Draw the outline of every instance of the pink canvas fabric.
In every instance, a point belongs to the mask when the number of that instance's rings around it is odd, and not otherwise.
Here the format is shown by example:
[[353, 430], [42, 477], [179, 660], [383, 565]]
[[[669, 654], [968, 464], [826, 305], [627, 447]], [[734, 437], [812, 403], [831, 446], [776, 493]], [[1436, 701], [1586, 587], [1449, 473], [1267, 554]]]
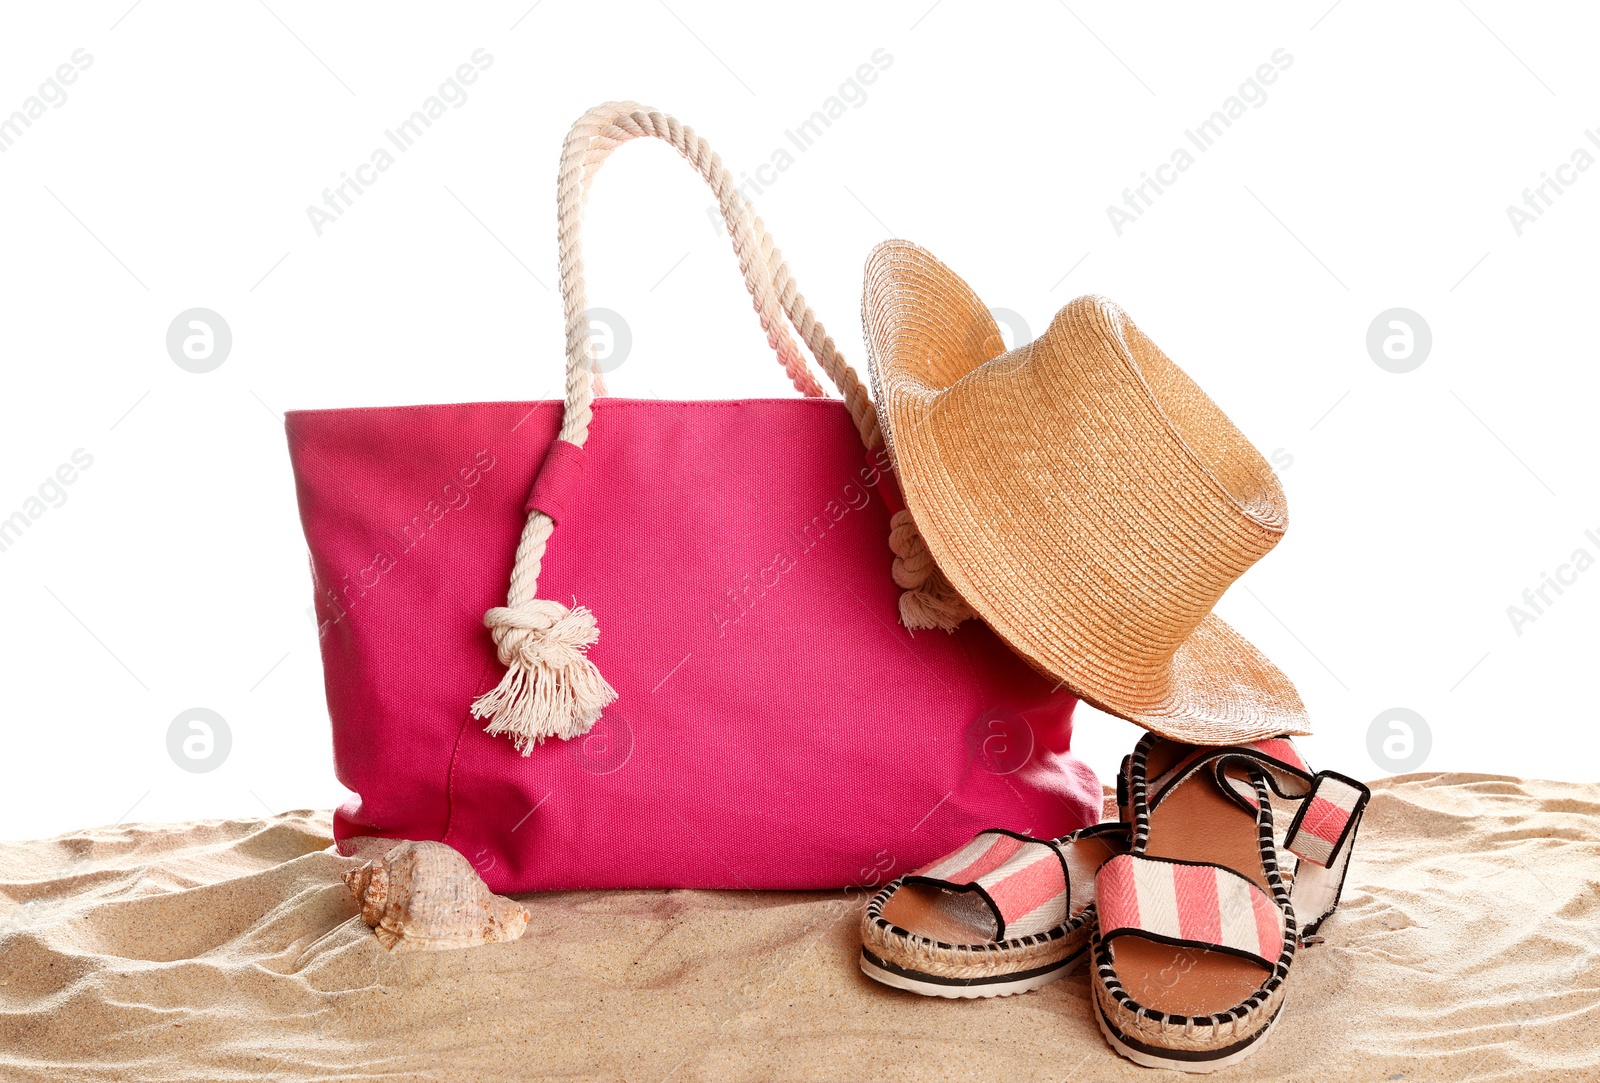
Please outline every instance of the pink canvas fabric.
[[1102, 790], [1092, 772], [1069, 752], [1074, 697], [1021, 662], [980, 622], [914, 636], [898, 623], [885, 502], [843, 404], [821, 399], [685, 402], [599, 399], [581, 459], [562, 451], [539, 488], [558, 520], [539, 575], [539, 596], [592, 609], [601, 633], [589, 656], [620, 694], [587, 736], [545, 741], [525, 757], [468, 712], [503, 672], [482, 615], [501, 602], [535, 480], [560, 424], [562, 403], [497, 403], [291, 412], [285, 425], [313, 572], [337, 775], [355, 795], [335, 816], [335, 835], [443, 840], [467, 855], [493, 890], [648, 887], [804, 889], [878, 885], [963, 845], [995, 824], [1048, 839], [1099, 820]]

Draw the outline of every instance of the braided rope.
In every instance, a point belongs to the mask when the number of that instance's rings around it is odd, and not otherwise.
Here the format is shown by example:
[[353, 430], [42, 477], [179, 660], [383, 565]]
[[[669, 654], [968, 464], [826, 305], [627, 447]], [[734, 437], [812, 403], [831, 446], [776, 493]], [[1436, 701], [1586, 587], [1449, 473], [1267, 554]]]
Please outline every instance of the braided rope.
[[[584, 156], [579, 160], [575, 149], [570, 160], [564, 151], [562, 172], [557, 185], [562, 244], [570, 237], [576, 259], [576, 278], [572, 281], [581, 302], [584, 292], [581, 257], [577, 256], [578, 234], [588, 191], [601, 164], [623, 143], [646, 134], [664, 139], [693, 164], [716, 193], [751, 297], [769, 341], [798, 391], [813, 398], [823, 393], [809, 372], [782, 319], [770, 284], [772, 275], [753, 258], [772, 249], [772, 241], [717, 156], [695, 133], [672, 118], [632, 103], [610, 103], [590, 111], [576, 123], [566, 142], [569, 149], [576, 143]], [[577, 363], [569, 336], [568, 364]], [[588, 129], [588, 142], [584, 143], [579, 129]], [[569, 332], [573, 306], [568, 299]], [[586, 308], [580, 303], [575, 310], [580, 316]], [[563, 278], [564, 297], [571, 297]]]
[[[770, 247], [770, 262], [773, 268], [773, 279], [783, 310], [800, 333], [808, 348], [841, 394], [865, 447], [870, 451], [881, 447], [884, 442], [876, 409], [870, 391], [853, 368], [847, 362], [799, 290], [781, 253], [774, 247]], [[770, 237], [765, 237], [766, 246], [770, 246]]]

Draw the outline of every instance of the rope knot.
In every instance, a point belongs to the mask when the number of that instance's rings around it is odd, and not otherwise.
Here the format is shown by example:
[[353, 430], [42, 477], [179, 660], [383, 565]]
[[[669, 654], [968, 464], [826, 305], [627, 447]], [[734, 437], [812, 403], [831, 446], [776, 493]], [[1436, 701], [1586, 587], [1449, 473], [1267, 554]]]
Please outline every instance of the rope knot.
[[509, 734], [523, 756], [548, 737], [569, 739], [586, 733], [600, 716], [602, 709], [618, 696], [587, 656], [587, 648], [598, 640], [598, 627], [593, 613], [583, 606], [568, 608], [550, 600], [532, 599], [516, 605], [490, 608], [484, 618], [506, 672], [496, 688], [478, 698], [471, 707], [474, 717], [492, 719], [485, 731], [492, 735]]
[[951, 633], [962, 622], [976, 615], [958, 594], [934, 561], [908, 510], [900, 509], [891, 519], [890, 549], [895, 553], [892, 578], [903, 590], [899, 602], [901, 621], [909, 629], [940, 629]]

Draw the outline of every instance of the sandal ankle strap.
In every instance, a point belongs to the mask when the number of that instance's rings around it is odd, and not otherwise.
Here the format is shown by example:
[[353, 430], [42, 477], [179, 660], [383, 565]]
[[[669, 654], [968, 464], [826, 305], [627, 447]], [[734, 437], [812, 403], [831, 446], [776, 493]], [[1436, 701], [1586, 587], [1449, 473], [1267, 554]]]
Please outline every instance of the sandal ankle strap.
[[[1136, 851], [1143, 846], [1137, 806], [1143, 805], [1146, 814], [1181, 780], [1209, 765], [1219, 785], [1244, 806], [1253, 810], [1256, 800], [1253, 781], [1228, 773], [1229, 766], [1243, 766], [1260, 774], [1273, 793], [1297, 809], [1282, 845], [1299, 858], [1290, 889], [1290, 900], [1303, 937], [1312, 935], [1337, 906], [1362, 815], [1371, 795], [1368, 786], [1332, 770], [1312, 773], [1289, 737], [1272, 738], [1240, 745], [1196, 748], [1156, 779], [1142, 778], [1138, 787], [1130, 785], [1133, 773], [1143, 772], [1149, 751], [1160, 738], [1148, 734], [1124, 762], [1118, 778], [1118, 801], [1128, 819], [1134, 822]], [[1144, 801], [1133, 801], [1135, 787]]]
[[1302, 801], [1287, 833], [1284, 845], [1300, 858], [1326, 868], [1335, 865], [1352, 836], [1370, 797], [1370, 789], [1363, 784], [1338, 773], [1325, 771], [1317, 774], [1311, 790]]
[[1363, 812], [1371, 796], [1367, 786], [1333, 772], [1322, 772], [1292, 822], [1285, 845], [1300, 857], [1289, 895], [1301, 928], [1302, 939], [1313, 936], [1338, 905]]

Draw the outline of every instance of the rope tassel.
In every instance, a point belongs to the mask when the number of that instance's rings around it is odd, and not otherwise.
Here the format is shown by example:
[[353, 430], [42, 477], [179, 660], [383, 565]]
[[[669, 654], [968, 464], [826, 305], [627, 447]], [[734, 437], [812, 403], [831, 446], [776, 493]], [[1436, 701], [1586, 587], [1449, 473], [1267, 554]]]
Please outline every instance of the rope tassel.
[[526, 756], [547, 737], [569, 739], [587, 733], [606, 706], [617, 698], [617, 693], [587, 656], [587, 648], [598, 640], [598, 627], [593, 613], [585, 607], [568, 608], [550, 600], [533, 599], [518, 605], [490, 608], [483, 621], [490, 628], [501, 662], [508, 668], [496, 688], [476, 699], [471, 710], [475, 718], [491, 718], [486, 733], [511, 736], [519, 752]]

